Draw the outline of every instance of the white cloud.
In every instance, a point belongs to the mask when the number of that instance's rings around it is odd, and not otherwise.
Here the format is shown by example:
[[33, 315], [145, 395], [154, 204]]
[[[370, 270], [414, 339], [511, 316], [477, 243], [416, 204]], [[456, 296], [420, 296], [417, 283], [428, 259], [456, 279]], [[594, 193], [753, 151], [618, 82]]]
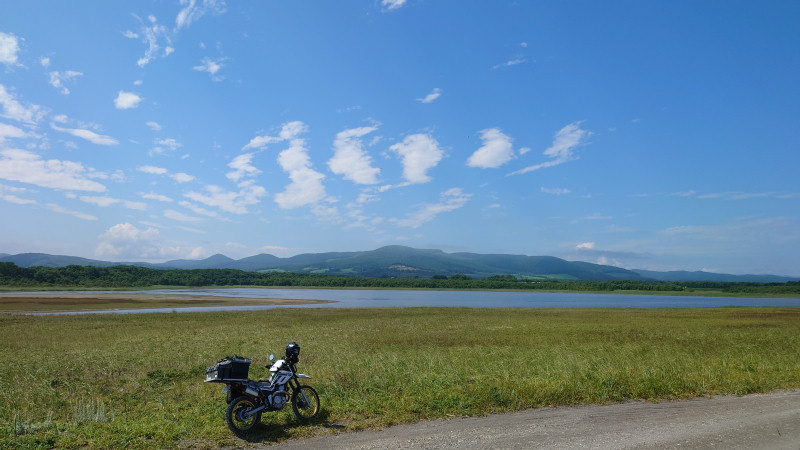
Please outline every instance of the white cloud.
[[164, 211], [164, 216], [170, 219], [179, 221], [184, 222], [197, 222], [201, 220], [200, 218], [192, 216], [187, 215], [174, 210], [169, 209], [169, 210]]
[[83, 73], [75, 71], [70, 70], [63, 72], [54, 71], [49, 73], [50, 77], [50, 84], [57, 89], [59, 89], [62, 94], [67, 95], [71, 92], [69, 90], [65, 85], [64, 87], [64, 82], [70, 82], [76, 78], [83, 75]]
[[467, 202], [471, 198], [472, 194], [466, 194], [459, 188], [452, 188], [443, 192], [440, 196], [440, 202], [433, 204], [425, 204], [416, 212], [403, 219], [393, 219], [392, 221], [403, 227], [417, 228], [426, 223], [432, 220], [441, 213], [452, 211], [463, 207]]
[[181, 172], [169, 175], [172, 179], [179, 183], [184, 183], [192, 181], [196, 179], [197, 178], [193, 176], [185, 173]]
[[416, 99], [418, 101], [422, 103], [431, 103], [437, 99], [441, 96], [441, 89], [437, 88], [434, 88], [432, 92], [430, 93], [425, 97]]
[[154, 121], [149, 121], [145, 123], [151, 130], [155, 131], [159, 131], [162, 129], [161, 125]]
[[576, 121], [564, 127], [555, 134], [552, 146], [543, 152], [544, 155], [550, 157], [550, 161], [530, 166], [511, 173], [508, 175], [518, 175], [548, 167], [552, 167], [578, 158], [574, 154], [574, 150], [581, 144], [584, 139], [593, 133], [580, 128], [582, 121]]
[[98, 220], [95, 216], [77, 211], [70, 210], [66, 209], [59, 205], [51, 203], [44, 205], [53, 211], [65, 214], [72, 215], [81, 219], [86, 220]]
[[164, 153], [167, 151], [174, 151], [183, 146], [182, 144], [173, 138], [167, 138], [165, 139], [155, 139], [154, 142], [155, 147], [150, 151], [150, 155], [159, 155]]
[[403, 7], [407, 0], [382, 0], [382, 4], [385, 8], [385, 10], [389, 11], [393, 11]]
[[590, 250], [594, 249], [596, 243], [592, 242], [584, 242], [584, 243], [577, 244], [575, 248], [579, 250]]
[[467, 161], [467, 165], [471, 167], [484, 168], [496, 168], [510, 161], [515, 157], [510, 137], [501, 132], [498, 128], [489, 128], [481, 131], [481, 138], [483, 145], [470, 156]]
[[141, 166], [136, 169], [139, 171], [146, 173], [158, 175], [163, 175], [168, 173], [168, 170], [164, 168], [153, 166]]
[[284, 171], [288, 173], [292, 182], [286, 187], [284, 191], [275, 195], [275, 200], [282, 209], [292, 209], [304, 206], [315, 205], [328, 199], [323, 183], [324, 175], [312, 169], [310, 159], [304, 146], [305, 142], [301, 139], [295, 139], [291, 141], [290, 147], [279, 154], [278, 161]]
[[224, 1], [220, 0], [202, 0], [198, 2], [197, 0], [181, 0], [182, 9], [179, 12], [175, 20], [177, 29], [179, 30], [184, 27], [188, 26], [193, 22], [199, 19], [205, 14], [210, 11], [219, 14], [226, 12], [226, 5]]
[[198, 214], [204, 215], [210, 217], [220, 217], [216, 212], [212, 211], [206, 209], [193, 204], [187, 201], [182, 201], [178, 203], [181, 204], [180, 205], [190, 209], [194, 212]]
[[225, 67], [222, 63], [226, 58], [221, 58], [216, 60], [210, 59], [212, 58], [204, 57], [201, 65], [195, 66], [194, 65], [193, 70], [205, 72], [208, 72], [211, 76], [212, 81], [221, 81], [225, 78], [217, 75], [217, 74], [222, 67]]
[[227, 173], [225, 176], [235, 182], [237, 182], [245, 176], [254, 176], [262, 172], [251, 164], [254, 154], [255, 153], [247, 153], [236, 157], [227, 165], [235, 171]]
[[143, 99], [135, 93], [127, 92], [120, 90], [117, 97], [114, 101], [115, 107], [118, 109], [127, 109], [136, 108], [141, 101]]
[[432, 178], [426, 173], [443, 159], [444, 154], [443, 150], [439, 147], [438, 143], [432, 136], [425, 134], [414, 134], [408, 136], [400, 143], [394, 144], [389, 149], [402, 157], [403, 173], [403, 177], [411, 184], [428, 183]]
[[240, 192], [226, 191], [219, 187], [214, 185], [209, 185], [205, 187], [205, 193], [191, 192], [184, 194], [187, 198], [206, 205], [218, 208], [223, 211], [235, 214], [244, 214], [248, 212], [247, 206], [259, 203], [261, 197], [266, 196], [266, 190], [262, 187], [249, 182], [244, 182], [239, 184]]
[[24, 199], [19, 197], [15, 194], [27, 192], [25, 188], [14, 187], [0, 184], [0, 199], [10, 203], [18, 204], [22, 205], [25, 204], [36, 204], [36, 200]]
[[557, 195], [563, 195], [568, 194], [571, 192], [569, 189], [563, 188], [549, 188], [541, 187], [541, 192], [548, 194]]
[[77, 162], [54, 160], [44, 160], [38, 155], [29, 151], [14, 149], [1, 149], [0, 154], [0, 179], [22, 182], [48, 188], [70, 190], [100, 192], [106, 191], [106, 187], [88, 178], [92, 173]]
[[126, 208], [136, 210], [146, 210], [146, 204], [142, 202], [127, 201], [104, 196], [79, 196], [80, 200], [87, 203], [94, 204], [101, 207], [106, 207], [120, 203]]
[[46, 113], [43, 107], [36, 105], [31, 105], [25, 106], [16, 100], [13, 95], [6, 90], [5, 86], [0, 83], [0, 105], [2, 105], [2, 113], [0, 117], [3, 117], [30, 124], [35, 124], [44, 117]]
[[59, 127], [51, 123], [51, 127], [55, 130], [67, 133], [86, 140], [97, 145], [112, 146], [119, 144], [117, 140], [109, 136], [101, 135], [89, 130], [83, 129], [75, 129]]
[[19, 38], [13, 34], [9, 33], [0, 32], [0, 63], [2, 63], [11, 66], [19, 65], [18, 61], [19, 43]]
[[307, 131], [307, 126], [301, 121], [294, 121], [283, 124], [278, 136], [275, 137], [267, 135], [255, 137], [246, 145], [241, 150], [246, 150], [256, 148], [261, 149], [266, 147], [267, 145], [281, 142], [293, 139], [297, 136]]
[[368, 153], [362, 149], [363, 144], [360, 138], [367, 134], [376, 130], [376, 127], [359, 127], [361, 128], [348, 129], [338, 133], [334, 141], [334, 156], [328, 161], [328, 165], [332, 172], [358, 184], [374, 184], [378, 182], [379, 168], [371, 167], [372, 160]]
[[0, 122], [0, 143], [4, 142], [5, 138], [23, 138], [29, 135], [23, 130], [19, 128], [9, 125]]
[[[171, 48], [171, 37], [166, 27], [157, 23], [156, 17], [152, 15], [148, 16], [147, 22], [134, 15], [141, 23], [140, 33], [144, 42], [147, 46], [144, 56], [137, 61], [138, 67], [143, 67], [153, 60], [154, 58], [158, 57], [161, 49], [161, 41], [164, 41], [167, 48]], [[140, 36], [132, 32], [127, 32], [123, 35], [130, 38], [134, 38]], [[163, 56], [167, 56], [171, 51], [169, 52], [163, 52]]]
[[145, 229], [140, 229], [129, 223], [121, 223], [111, 227], [99, 237], [100, 241], [95, 250], [96, 256], [121, 260], [147, 260], [183, 258], [189, 258], [194, 259], [202, 257], [205, 253], [201, 247], [192, 247], [170, 246], [165, 244], [157, 228], [149, 226]]
[[40, 64], [43, 66], [41, 67], [48, 68], [50, 65], [50, 59], [47, 57], [41, 57], [40, 60]]
[[147, 194], [142, 194], [142, 198], [164, 202], [172, 202], [173, 200], [172, 198], [159, 194], [153, 193], [149, 193]]
[[140, 36], [136, 33], [130, 30], [125, 30], [127, 31], [123, 32], [123, 36], [130, 39], [138, 39], [139, 37]]

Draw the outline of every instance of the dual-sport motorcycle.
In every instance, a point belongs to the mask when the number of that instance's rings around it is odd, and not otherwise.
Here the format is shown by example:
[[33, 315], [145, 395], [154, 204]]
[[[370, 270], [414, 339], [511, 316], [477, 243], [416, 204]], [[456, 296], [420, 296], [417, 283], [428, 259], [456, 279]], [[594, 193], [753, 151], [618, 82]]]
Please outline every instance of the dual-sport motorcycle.
[[[269, 368], [270, 376], [268, 380], [255, 381], [248, 378], [251, 360], [235, 356], [225, 358], [213, 366], [207, 368], [205, 382], [222, 383], [227, 384], [223, 389], [228, 405], [225, 416], [227, 425], [237, 436], [244, 437], [260, 422], [262, 411], [279, 411], [290, 401], [295, 415], [302, 420], [307, 420], [316, 416], [320, 410], [320, 403], [318, 394], [311, 386], [300, 384], [300, 379], [311, 379], [309, 375], [297, 373], [296, 366], [299, 360], [300, 346], [294, 342], [288, 342], [285, 357], [265, 366]], [[269, 361], [274, 360], [274, 355], [269, 355]]]

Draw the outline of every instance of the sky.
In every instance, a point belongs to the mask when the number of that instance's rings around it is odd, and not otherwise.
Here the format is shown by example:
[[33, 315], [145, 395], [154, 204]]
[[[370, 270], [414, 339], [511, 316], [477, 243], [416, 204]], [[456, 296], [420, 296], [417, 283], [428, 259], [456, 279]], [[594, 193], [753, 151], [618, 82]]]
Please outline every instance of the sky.
[[635, 269], [682, 270], [800, 276], [800, 30], [800, 1], [565, 1], [379, 0], [226, 2], [221, 0], [71, 2], [0, 0], [0, 253], [42, 252], [113, 261], [160, 262], [175, 259], [200, 259], [219, 253], [237, 259], [262, 253], [285, 257], [303, 253], [371, 250], [392, 244], [457, 252], [545, 255]]

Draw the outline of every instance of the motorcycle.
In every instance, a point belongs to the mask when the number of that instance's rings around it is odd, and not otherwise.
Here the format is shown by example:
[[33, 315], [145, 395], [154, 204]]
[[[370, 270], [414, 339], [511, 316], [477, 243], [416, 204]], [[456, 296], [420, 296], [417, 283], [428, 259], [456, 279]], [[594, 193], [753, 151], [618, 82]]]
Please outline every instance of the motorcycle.
[[[295, 367], [299, 360], [300, 346], [294, 342], [288, 342], [286, 348], [286, 352], [283, 358], [265, 366], [269, 369], [270, 375], [268, 380], [252, 380], [248, 379], [251, 360], [236, 356], [225, 358], [213, 366], [207, 368], [205, 382], [214, 383], [222, 383], [226, 385], [223, 389], [228, 405], [225, 416], [229, 429], [239, 437], [246, 437], [260, 420], [262, 412], [279, 411], [290, 401], [295, 415], [301, 420], [313, 419], [320, 411], [319, 396], [313, 387], [300, 383], [300, 379], [311, 379], [309, 375], [298, 373]], [[273, 361], [275, 355], [270, 355], [268, 360]]]

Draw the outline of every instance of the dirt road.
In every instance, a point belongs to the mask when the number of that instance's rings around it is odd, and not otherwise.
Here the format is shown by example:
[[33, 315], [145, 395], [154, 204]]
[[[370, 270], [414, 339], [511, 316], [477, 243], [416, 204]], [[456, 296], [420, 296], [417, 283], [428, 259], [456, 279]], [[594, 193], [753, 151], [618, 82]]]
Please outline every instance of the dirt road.
[[476, 418], [461, 418], [398, 426], [376, 431], [355, 432], [288, 442], [276, 447], [282, 449], [336, 448], [347, 449], [621, 449], [647, 448], [670, 449], [700, 448], [741, 449], [787, 449], [800, 450], [800, 390], [739, 396], [729, 396], [657, 403], [633, 402], [618, 404], [533, 409], [527, 411]]

